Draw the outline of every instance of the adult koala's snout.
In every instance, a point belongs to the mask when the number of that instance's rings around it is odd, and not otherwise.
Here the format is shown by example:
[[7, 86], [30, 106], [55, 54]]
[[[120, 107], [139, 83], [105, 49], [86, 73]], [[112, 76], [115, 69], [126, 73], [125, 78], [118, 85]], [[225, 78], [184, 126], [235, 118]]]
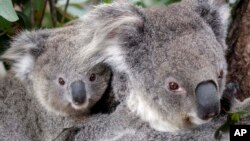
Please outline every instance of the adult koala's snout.
[[197, 114], [199, 118], [203, 120], [207, 120], [214, 117], [215, 116], [219, 114], [220, 110], [220, 100], [218, 94], [217, 88], [215, 83], [212, 81], [205, 81], [198, 84], [195, 90], [195, 93], [197, 101]]
[[76, 81], [75, 81], [70, 85], [71, 89], [72, 99], [74, 104], [79, 105], [83, 104], [86, 100], [87, 96], [86, 97], [86, 92], [85, 83], [83, 81], [79, 80], [78, 80]]

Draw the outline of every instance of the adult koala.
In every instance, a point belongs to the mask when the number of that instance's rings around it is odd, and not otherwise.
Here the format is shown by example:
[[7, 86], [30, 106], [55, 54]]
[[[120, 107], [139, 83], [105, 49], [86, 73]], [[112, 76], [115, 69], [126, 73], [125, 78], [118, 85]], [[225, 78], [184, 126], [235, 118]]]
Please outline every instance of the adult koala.
[[[226, 21], [220, 11], [227, 10], [225, 4], [215, 5], [216, 1], [211, 0], [207, 1], [198, 1], [193, 0], [171, 5], [167, 8], [142, 9], [126, 4], [101, 5], [82, 19], [88, 25], [88, 29], [93, 30], [90, 35], [94, 37], [88, 40], [88, 47], [78, 51], [84, 54], [80, 57], [84, 60], [86, 57], [93, 56], [89, 61], [98, 63], [103, 61], [111, 66], [114, 72], [125, 72], [128, 77], [127, 95], [125, 101], [121, 100], [121, 103], [114, 112], [109, 115], [99, 115], [95, 116], [81, 129], [79, 133], [74, 139], [84, 140], [94, 140], [109, 139], [118, 140], [129, 132], [133, 137], [142, 126], [151, 129], [139, 119], [144, 119], [152, 128], [161, 131], [168, 131], [173, 132], [188, 127], [206, 122], [220, 112], [219, 99], [224, 88], [224, 84], [226, 72], [226, 62], [224, 56], [224, 51], [226, 47], [224, 42], [225, 32], [214, 32], [220, 30], [224, 31]], [[119, 87], [120, 82], [116, 83], [114, 82], [112, 87]], [[118, 95], [121, 93], [114, 93]]]
[[[226, 122], [227, 118], [226, 116], [221, 115], [213, 119], [212, 121], [194, 128], [183, 130], [177, 133], [165, 132], [160, 132], [155, 130], [150, 127], [137, 116], [131, 113], [131, 112], [128, 108], [121, 104], [117, 107], [116, 111], [109, 115], [105, 114], [96, 115], [86, 120], [83, 126], [76, 126], [66, 131], [57, 138], [57, 140], [78, 141], [83, 141], [92, 140], [97, 141], [101, 140], [108, 141], [112, 140], [127, 141], [151, 141], [174, 140], [202, 140], [206, 141], [221, 140], [229, 140], [229, 133], [220, 132], [216, 139], [215, 136], [215, 132], [220, 126]], [[228, 101], [231, 106], [228, 106], [232, 109], [229, 111], [240, 110], [244, 110], [249, 111], [250, 102], [249, 104], [250, 98], [242, 102], [237, 101], [234, 96], [237, 90], [237, 86], [232, 83], [226, 84], [226, 88], [223, 94], [223, 99]], [[248, 113], [242, 120], [239, 124], [249, 124], [250, 117]]]
[[[88, 46], [94, 47], [88, 51], [89, 55], [97, 54], [101, 54], [98, 61], [102, 60], [111, 66], [114, 71], [121, 71], [126, 73], [128, 77], [128, 84], [127, 88], [129, 92], [126, 96], [126, 100], [122, 103], [128, 106], [129, 111], [137, 115], [144, 121], [148, 122], [153, 129], [160, 131], [164, 131], [175, 132], [181, 129], [208, 122], [220, 112], [220, 98], [224, 89], [225, 83], [225, 76], [227, 73], [227, 64], [225, 58], [225, 53], [226, 47], [225, 40], [228, 16], [229, 12], [227, 4], [222, 0], [218, 1], [212, 0], [183, 0], [182, 2], [171, 5], [165, 8], [161, 7], [160, 8], [142, 9], [128, 4], [114, 3], [110, 5], [100, 5], [84, 17], [83, 21], [87, 23], [93, 23], [94, 35]], [[114, 88], [119, 82], [113, 85]], [[86, 50], [79, 51], [84, 53]], [[110, 121], [111, 126], [113, 121]]]

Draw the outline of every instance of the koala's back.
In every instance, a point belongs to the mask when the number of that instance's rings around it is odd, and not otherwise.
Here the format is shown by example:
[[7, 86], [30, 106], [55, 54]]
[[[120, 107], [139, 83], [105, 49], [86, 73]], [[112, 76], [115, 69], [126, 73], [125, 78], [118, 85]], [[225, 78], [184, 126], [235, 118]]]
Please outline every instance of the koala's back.
[[11, 76], [8, 76], [4, 79], [0, 79], [0, 135], [1, 141], [18, 140], [30, 141], [37, 140], [52, 140], [66, 128], [73, 126], [74, 122], [75, 123], [79, 121], [68, 118], [59, 117], [46, 112], [46, 110], [42, 108], [36, 99], [30, 95], [28, 93], [22, 83], [18, 80]]
[[0, 95], [1, 99], [0, 106], [1, 111], [0, 118], [1, 125], [0, 127], [1, 139], [4, 140], [25, 140], [38, 139], [40, 134], [36, 134], [40, 132], [38, 127], [36, 124], [37, 115], [33, 114], [35, 106], [31, 106], [31, 98], [25, 93], [27, 93], [24, 86], [16, 79], [12, 78], [8, 75], [7, 78], [0, 80]]

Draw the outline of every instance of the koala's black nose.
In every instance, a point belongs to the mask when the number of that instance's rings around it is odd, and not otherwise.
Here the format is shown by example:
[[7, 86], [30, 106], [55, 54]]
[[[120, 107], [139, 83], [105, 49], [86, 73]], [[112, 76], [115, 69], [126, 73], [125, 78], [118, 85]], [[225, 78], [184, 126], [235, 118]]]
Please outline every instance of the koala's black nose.
[[73, 99], [74, 104], [79, 105], [83, 104], [85, 102], [86, 98], [86, 94], [85, 83], [79, 80], [74, 82], [71, 84], [71, 91]]
[[195, 91], [197, 100], [197, 105], [198, 117], [204, 120], [206, 120], [215, 116], [219, 114], [220, 108], [220, 101], [215, 83], [212, 81], [206, 81], [198, 84]]

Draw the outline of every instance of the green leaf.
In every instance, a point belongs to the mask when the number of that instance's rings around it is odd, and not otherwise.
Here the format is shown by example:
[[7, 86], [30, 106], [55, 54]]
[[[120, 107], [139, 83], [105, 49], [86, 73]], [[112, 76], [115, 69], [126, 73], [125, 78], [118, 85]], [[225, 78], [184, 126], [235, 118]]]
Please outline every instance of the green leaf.
[[13, 22], [18, 20], [18, 17], [13, 7], [11, 0], [0, 0], [0, 16], [1, 16], [7, 20]]
[[103, 3], [111, 3], [113, 1], [111, 0], [102, 0]]
[[240, 118], [238, 114], [234, 114], [231, 116], [231, 120], [236, 122], [240, 121]]
[[22, 26], [23, 27], [27, 29], [30, 29], [31, 28], [31, 24], [29, 18], [22, 12], [18, 12], [17, 10], [17, 14], [20, 20], [17, 22], [20, 23]]
[[237, 112], [228, 112], [228, 114], [230, 118], [231, 121], [236, 123], [240, 121], [242, 117], [243, 116], [247, 113], [244, 111], [239, 111]]
[[0, 16], [0, 32], [1, 30], [5, 31], [9, 30], [11, 27], [11, 22], [7, 21], [7, 20]]
[[182, 1], [180, 0], [162, 0], [162, 2], [166, 5], [167, 5], [177, 2]]
[[[76, 4], [83, 4], [89, 1], [90, 0], [70, 0], [69, 3], [69, 5]], [[58, 0], [56, 4], [56, 7], [65, 6], [66, 5], [66, 1], [68, 0]]]
[[232, 125], [240, 121], [242, 117], [243, 116], [247, 113], [244, 111], [239, 111], [237, 112], [227, 112], [228, 117], [226, 122], [223, 124], [215, 131], [214, 136], [215, 139], [220, 139], [222, 134], [222, 133], [227, 132], [229, 131], [230, 127], [230, 125]]

